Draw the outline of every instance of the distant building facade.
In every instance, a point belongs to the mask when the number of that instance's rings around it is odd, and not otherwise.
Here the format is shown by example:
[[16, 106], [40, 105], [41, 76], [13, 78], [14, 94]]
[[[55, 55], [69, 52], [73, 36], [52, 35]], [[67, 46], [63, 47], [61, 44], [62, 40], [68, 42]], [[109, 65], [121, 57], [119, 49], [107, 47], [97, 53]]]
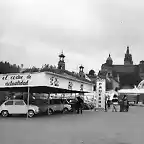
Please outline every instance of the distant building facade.
[[111, 79], [111, 84], [112, 82], [113, 87], [117, 85], [118, 86], [121, 88], [132, 88], [136, 85], [137, 86], [144, 78], [144, 61], [139, 61], [141, 62], [137, 65], [135, 65], [133, 64], [132, 55], [130, 53], [129, 47], [127, 47], [127, 48], [124, 59], [124, 64], [122, 65], [115, 65], [114, 66], [113, 61], [110, 55], [109, 56], [106, 61], [106, 63], [102, 64], [101, 69], [99, 72], [98, 76], [101, 77], [108, 78], [106, 79]]

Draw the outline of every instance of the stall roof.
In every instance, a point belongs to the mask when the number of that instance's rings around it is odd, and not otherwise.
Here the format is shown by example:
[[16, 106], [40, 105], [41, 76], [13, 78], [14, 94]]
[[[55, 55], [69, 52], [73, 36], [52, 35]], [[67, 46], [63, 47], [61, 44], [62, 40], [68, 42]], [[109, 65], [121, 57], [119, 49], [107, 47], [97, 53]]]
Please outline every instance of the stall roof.
[[[58, 88], [49, 87], [43, 86], [37, 86], [35, 87], [30, 87], [30, 92], [33, 93], [79, 93], [82, 91], [70, 90]], [[8, 91], [23, 92], [27, 92], [28, 91], [28, 87], [9, 87], [1, 88], [0, 86], [0, 90], [3, 91]], [[86, 90], [85, 92], [81, 92], [83, 93], [87, 93]]]

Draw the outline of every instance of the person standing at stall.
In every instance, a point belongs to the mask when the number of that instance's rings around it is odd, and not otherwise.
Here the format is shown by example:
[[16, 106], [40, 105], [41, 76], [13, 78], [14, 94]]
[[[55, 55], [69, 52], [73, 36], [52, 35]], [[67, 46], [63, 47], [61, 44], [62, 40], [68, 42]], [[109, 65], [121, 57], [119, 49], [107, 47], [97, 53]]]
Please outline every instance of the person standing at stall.
[[129, 101], [127, 99], [127, 108], [126, 110], [128, 113], [129, 109]]
[[123, 111], [124, 111], [128, 112], [129, 108], [129, 103], [126, 95], [124, 95], [123, 100]]
[[108, 109], [110, 109], [111, 104], [110, 97], [108, 97], [107, 104]]
[[127, 95], [124, 95], [121, 100], [120, 103], [121, 101], [120, 106], [120, 112], [124, 112], [124, 100], [126, 96]]
[[107, 112], [107, 96], [105, 94], [105, 112]]
[[123, 112], [123, 100], [121, 98], [119, 101], [120, 108], [120, 112]]

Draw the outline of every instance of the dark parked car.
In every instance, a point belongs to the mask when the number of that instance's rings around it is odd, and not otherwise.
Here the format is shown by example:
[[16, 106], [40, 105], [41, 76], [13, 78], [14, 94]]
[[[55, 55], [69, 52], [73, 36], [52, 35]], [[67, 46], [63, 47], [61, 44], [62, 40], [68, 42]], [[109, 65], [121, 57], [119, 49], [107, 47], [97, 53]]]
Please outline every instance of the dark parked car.
[[39, 107], [40, 113], [47, 113], [48, 105], [48, 100], [36, 99], [31, 101], [30, 100], [30, 104], [33, 104]]

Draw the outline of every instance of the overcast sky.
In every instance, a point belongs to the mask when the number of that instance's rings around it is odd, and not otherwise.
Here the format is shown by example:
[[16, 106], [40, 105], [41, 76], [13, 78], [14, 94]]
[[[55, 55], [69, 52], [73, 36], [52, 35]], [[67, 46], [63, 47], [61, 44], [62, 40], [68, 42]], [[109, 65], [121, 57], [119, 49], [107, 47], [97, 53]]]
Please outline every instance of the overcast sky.
[[87, 73], [90, 69], [94, 69], [97, 73], [102, 63], [104, 63], [110, 52], [115, 64], [124, 64], [124, 55], [128, 44], [130, 47], [130, 51], [132, 54], [134, 63], [138, 64], [140, 60], [144, 59], [144, 4], [143, 0], [0, 0], [0, 60], [6, 60], [13, 64], [13, 63], [20, 64], [24, 64], [25, 67], [34, 65], [38, 67], [45, 63], [55, 65], [57, 65], [58, 60], [58, 56], [61, 52], [63, 50], [66, 57], [66, 69], [73, 71], [78, 71], [79, 64], [83, 64], [84, 68]]

